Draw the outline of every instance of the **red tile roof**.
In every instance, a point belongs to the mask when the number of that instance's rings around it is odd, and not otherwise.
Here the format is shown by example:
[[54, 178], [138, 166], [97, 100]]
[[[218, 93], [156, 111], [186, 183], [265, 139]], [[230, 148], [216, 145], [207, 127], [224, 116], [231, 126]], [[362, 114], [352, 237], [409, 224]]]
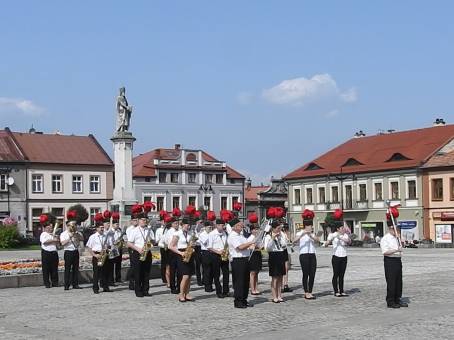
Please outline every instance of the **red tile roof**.
[[250, 202], [254, 201], [258, 201], [258, 194], [267, 190], [268, 188], [269, 190], [269, 186], [252, 186], [248, 188], [245, 188], [245, 200]]
[[433, 168], [450, 167], [454, 166], [454, 150], [443, 154], [436, 154], [429, 159], [423, 166], [424, 170], [426, 168]]
[[[342, 171], [344, 173], [356, 173], [397, 169], [418, 167], [442, 147], [454, 138], [454, 125], [440, 126], [366, 137], [354, 138], [347, 141], [290, 173], [283, 178], [287, 180], [321, 176], [325, 176], [329, 174], [338, 174]], [[311, 167], [313, 170], [306, 169]], [[352, 165], [346, 165], [347, 162]]]
[[0, 162], [19, 162], [27, 160], [19, 148], [15, 143], [12, 137], [10, 132], [6, 130], [0, 130]]
[[[158, 148], [137, 156], [133, 158], [133, 177], [152, 177], [156, 176], [156, 170], [157, 166], [153, 163], [155, 159], [166, 160], [178, 160], [181, 155], [181, 150]], [[232, 168], [226, 165], [227, 175], [228, 179], [244, 179], [245, 177], [241, 174]], [[219, 162], [218, 160], [209, 154], [204, 151], [202, 151], [203, 160], [210, 162]], [[181, 165], [176, 165], [166, 164], [165, 166], [161, 165], [158, 167], [163, 167], [170, 168], [174, 167], [177, 168], [181, 168]], [[192, 166], [192, 168], [206, 168], [212, 170], [214, 169], [207, 167]]]
[[85, 136], [64, 135], [52, 134], [34, 134], [28, 133], [12, 132], [5, 130], [21, 151], [26, 159], [31, 162], [38, 163], [70, 164], [75, 165], [101, 165], [112, 166], [113, 162], [97, 141], [93, 135]]

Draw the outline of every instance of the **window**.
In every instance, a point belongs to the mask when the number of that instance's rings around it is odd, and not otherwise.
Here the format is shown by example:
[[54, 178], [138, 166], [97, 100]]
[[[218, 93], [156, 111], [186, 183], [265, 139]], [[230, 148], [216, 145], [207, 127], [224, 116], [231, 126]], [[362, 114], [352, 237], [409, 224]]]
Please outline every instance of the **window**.
[[189, 196], [188, 199], [188, 205], [190, 205], [196, 207], [196, 196]]
[[32, 208], [32, 227], [35, 228], [40, 226], [40, 216], [43, 212], [43, 209], [41, 208]]
[[94, 218], [97, 213], [101, 211], [101, 209], [99, 208], [90, 208], [90, 221], [91, 225], [95, 225], [95, 223]]
[[43, 191], [43, 175], [32, 175], [32, 192], [35, 193], [42, 193]]
[[313, 202], [312, 188], [306, 188], [306, 204], [312, 204]]
[[437, 200], [435, 201], [443, 200], [443, 179], [439, 178], [441, 179], [432, 179], [432, 200]]
[[207, 207], [208, 210], [211, 210], [211, 196], [205, 196], [204, 199], [204, 207]]
[[156, 203], [157, 211], [165, 210], [164, 209], [164, 197], [162, 196], [158, 196], [156, 199]]
[[348, 209], [352, 209], [353, 203], [353, 196], [352, 185], [345, 185], [345, 199], [346, 197], [345, 208]]
[[399, 198], [399, 182], [395, 181], [394, 181], [390, 183], [391, 189], [391, 199], [398, 200]]
[[383, 200], [383, 198], [382, 183], [380, 182], [376, 183], [374, 183], [375, 200], [379, 201]]
[[7, 174], [0, 174], [0, 191], [6, 191], [8, 190], [7, 185], [7, 176], [8, 178]]
[[178, 183], [179, 174], [177, 173], [172, 173], [170, 174], [171, 182], [172, 183]]
[[212, 184], [213, 182], [213, 175], [211, 174], [205, 174], [205, 184]]
[[407, 180], [407, 185], [408, 199], [415, 199], [417, 198], [416, 187], [416, 181], [414, 180], [409, 180], [408, 182]]
[[196, 173], [188, 173], [188, 183], [196, 183]]
[[367, 193], [366, 184], [359, 184], [359, 201], [363, 201], [361, 202], [367, 201]]
[[62, 208], [53, 208], [52, 207], [51, 212], [56, 218], [59, 223], [63, 223], [64, 221], [64, 209]]
[[172, 206], [173, 210], [175, 208], [180, 208], [180, 197], [178, 196], [174, 196], [172, 199]]
[[73, 178], [72, 185], [72, 189], [73, 193], [81, 193], [83, 192], [82, 177], [83, 176], [78, 175], [74, 175]]
[[325, 187], [319, 187], [318, 190], [318, 199], [319, 203], [325, 203]]
[[297, 205], [301, 205], [301, 195], [299, 187], [298, 189], [294, 189], [294, 204]]
[[331, 188], [331, 201], [335, 203], [339, 202], [339, 190], [338, 186], [334, 186], [332, 187]]
[[167, 173], [163, 172], [159, 172], [159, 183], [166, 183], [167, 181]]
[[100, 191], [100, 176], [96, 175], [92, 176], [90, 176], [90, 192], [93, 193], [99, 193]]
[[52, 175], [52, 192], [55, 193], [62, 193], [63, 191], [62, 184], [63, 176], [61, 175]]
[[145, 177], [145, 182], [151, 182], [151, 177]]
[[450, 178], [450, 199], [453, 200], [454, 200], [454, 178]]
[[143, 200], [144, 202], [151, 201], [152, 201], [152, 197], [150, 196], [144, 196]]
[[236, 203], [239, 201], [239, 197], [235, 196], [233, 197], [232, 198], [232, 210], [233, 208], [233, 207], [235, 204]]
[[222, 197], [221, 198], [221, 210], [223, 209], [227, 209], [227, 200], [228, 198], [224, 196]]
[[216, 174], [216, 184], [223, 184], [223, 174]]

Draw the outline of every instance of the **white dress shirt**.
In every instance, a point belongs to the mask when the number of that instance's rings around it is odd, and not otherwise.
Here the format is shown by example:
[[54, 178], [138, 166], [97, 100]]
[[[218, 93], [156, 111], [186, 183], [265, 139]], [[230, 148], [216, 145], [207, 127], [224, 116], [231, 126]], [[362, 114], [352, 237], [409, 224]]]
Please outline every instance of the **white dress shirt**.
[[228, 238], [226, 232], [221, 233], [216, 229], [209, 233], [208, 240], [208, 248], [223, 251]]
[[164, 238], [164, 242], [166, 247], [168, 248], [170, 245], [172, 241], [173, 237], [177, 231], [175, 228], [171, 227], [170, 228], [166, 230]]
[[265, 236], [264, 242], [264, 246], [267, 252], [281, 252], [285, 249], [284, 248], [282, 245], [282, 238], [281, 234], [276, 236], [274, 240], [272, 238], [270, 234], [269, 234]]
[[199, 235], [198, 240], [200, 247], [201, 245], [201, 250], [208, 250], [209, 234], [206, 230], [203, 230]]
[[181, 229], [180, 229], [174, 233], [173, 236], [178, 238], [177, 243], [177, 249], [186, 249], [191, 239], [192, 235], [193, 234], [189, 231], [184, 231]]
[[66, 230], [60, 234], [60, 240], [61, 244], [63, 241], [70, 241], [63, 246], [63, 247], [65, 251], [73, 251], [78, 249], [79, 247], [79, 242], [78, 242], [73, 238], [72, 240], [68, 230]]
[[155, 238], [156, 236], [156, 242], [157, 242], [159, 247], [161, 248], [165, 248], [164, 240], [164, 236], [165, 228], [162, 224], [156, 231]]
[[57, 251], [57, 249], [56, 244], [50, 244], [44, 245], [45, 242], [52, 240], [54, 240], [54, 236], [51, 234], [44, 231], [43, 231], [40, 236], [41, 247], [43, 250], [50, 251]]
[[[299, 249], [300, 247], [299, 253], [302, 254], [314, 254], [316, 253], [314, 241], [308, 234], [304, 234], [299, 240]], [[296, 235], [298, 237], [303, 234], [303, 231], [299, 231]]]
[[384, 255], [385, 252], [392, 250], [396, 250], [399, 248], [399, 244], [397, 238], [389, 233], [386, 233], [381, 240], [380, 245], [382, 253], [384, 256], [393, 257], [401, 257], [401, 252], [397, 252], [390, 255]]
[[132, 231], [138, 226], [130, 225], [126, 230], [126, 240], [128, 240], [130, 235], [131, 235]]
[[128, 242], [132, 243], [135, 246], [139, 248], [143, 248], [146, 242], [150, 242], [155, 239], [154, 238], [154, 234], [152, 230], [148, 226], [142, 227], [139, 226], [133, 230], [128, 237]]
[[329, 233], [327, 241], [332, 242], [333, 247], [333, 251], [332, 254], [337, 257], [346, 257], [347, 255], [347, 247], [349, 243], [350, 240], [348, 235], [346, 234], [341, 234], [337, 232], [333, 233]]
[[101, 252], [103, 248], [105, 248], [106, 237], [105, 235], [101, 235], [97, 232], [90, 236], [86, 245], [86, 247], [90, 248], [93, 252]]
[[247, 239], [244, 237], [242, 233], [238, 234], [236, 231], [232, 230], [227, 240], [229, 247], [229, 253], [231, 258], [238, 258], [247, 257], [251, 254], [249, 249], [245, 249], [241, 250], [237, 247], [243, 244], [247, 243]]

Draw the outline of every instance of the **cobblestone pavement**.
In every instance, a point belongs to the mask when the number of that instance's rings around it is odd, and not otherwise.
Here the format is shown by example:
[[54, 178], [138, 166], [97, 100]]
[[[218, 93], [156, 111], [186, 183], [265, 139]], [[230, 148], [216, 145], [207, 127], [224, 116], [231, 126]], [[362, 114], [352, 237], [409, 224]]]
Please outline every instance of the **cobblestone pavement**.
[[158, 280], [150, 281], [152, 297], [138, 299], [124, 286], [116, 287], [114, 293], [102, 293], [95, 296], [88, 285], [87, 289], [66, 292], [62, 289], [28, 288], [0, 290], [0, 339], [170, 339], [195, 338], [210, 339], [229, 339], [243, 336], [248, 339], [414, 339], [452, 339], [454, 319], [454, 249], [413, 249], [405, 251], [404, 264], [404, 298], [410, 302], [410, 307], [393, 310], [387, 309], [384, 299], [385, 285], [383, 270], [383, 261], [378, 249], [350, 249], [345, 283], [349, 297], [339, 298], [332, 297], [331, 280], [330, 249], [318, 249], [318, 266], [314, 291], [318, 297], [316, 301], [302, 299], [301, 274], [297, 254], [293, 254], [294, 265], [290, 273], [290, 284], [295, 290], [291, 293], [284, 294], [285, 303], [277, 304], [270, 303], [269, 280], [267, 271], [260, 274], [260, 287], [266, 294], [250, 299], [256, 306], [243, 310], [234, 309], [232, 298], [218, 299], [215, 295], [206, 293], [198, 287], [193, 287], [193, 296], [198, 300], [193, 303], [179, 303]]

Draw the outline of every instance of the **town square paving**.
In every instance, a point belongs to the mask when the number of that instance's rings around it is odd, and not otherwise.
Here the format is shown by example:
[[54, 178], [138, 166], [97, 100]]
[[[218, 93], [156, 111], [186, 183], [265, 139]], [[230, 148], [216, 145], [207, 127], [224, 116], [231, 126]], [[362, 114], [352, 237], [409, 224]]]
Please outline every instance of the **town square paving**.
[[83, 290], [66, 292], [62, 287], [50, 289], [35, 287], [0, 290], [0, 339], [230, 339], [234, 338], [255, 339], [452, 339], [454, 331], [454, 249], [408, 249], [404, 255], [404, 297], [410, 304], [409, 308], [390, 310], [385, 306], [385, 284], [383, 270], [383, 260], [378, 249], [350, 249], [346, 277], [346, 288], [351, 296], [344, 298], [335, 298], [332, 294], [331, 283], [330, 249], [318, 249], [318, 266], [315, 285], [316, 301], [305, 300], [302, 295], [300, 267], [297, 260], [297, 253], [293, 254], [293, 268], [290, 273], [290, 284], [295, 290], [285, 294], [286, 302], [279, 304], [270, 303], [269, 277], [265, 271], [260, 274], [260, 287], [265, 294], [251, 299], [255, 307], [242, 310], [234, 309], [232, 298], [219, 299], [213, 294], [206, 293], [199, 287], [193, 285], [195, 302], [180, 303], [158, 280], [150, 280], [152, 297], [139, 299], [124, 285], [115, 288], [115, 293], [93, 294], [89, 285], [85, 285]]

